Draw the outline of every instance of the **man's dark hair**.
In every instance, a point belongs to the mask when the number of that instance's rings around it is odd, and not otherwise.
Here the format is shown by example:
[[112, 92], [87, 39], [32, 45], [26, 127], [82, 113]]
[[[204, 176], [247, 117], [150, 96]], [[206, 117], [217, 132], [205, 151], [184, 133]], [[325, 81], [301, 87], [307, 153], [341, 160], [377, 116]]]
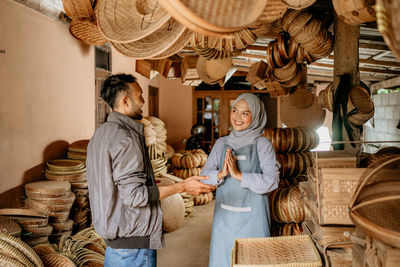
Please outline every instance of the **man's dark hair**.
[[136, 81], [135, 77], [129, 74], [115, 74], [117, 75], [112, 75], [107, 78], [104, 82], [101, 92], [101, 96], [106, 103], [112, 108], [114, 108], [115, 100], [119, 92], [123, 91], [127, 91], [129, 88], [128, 83], [132, 83]]

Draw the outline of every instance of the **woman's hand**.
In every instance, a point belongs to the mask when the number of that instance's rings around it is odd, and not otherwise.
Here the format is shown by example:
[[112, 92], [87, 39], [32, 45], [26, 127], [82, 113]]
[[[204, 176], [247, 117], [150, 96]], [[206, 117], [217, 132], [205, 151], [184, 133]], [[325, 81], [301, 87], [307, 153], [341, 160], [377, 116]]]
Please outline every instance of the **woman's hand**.
[[227, 152], [229, 151], [228, 156], [227, 154], [228, 162], [228, 169], [231, 176], [239, 180], [242, 180], [242, 173], [238, 170], [237, 165], [236, 159], [232, 153], [232, 150], [228, 149]]
[[228, 164], [228, 155], [230, 152], [229, 148], [228, 150], [227, 148], [224, 162], [222, 169], [219, 171], [217, 176], [218, 180], [224, 179], [229, 173]]

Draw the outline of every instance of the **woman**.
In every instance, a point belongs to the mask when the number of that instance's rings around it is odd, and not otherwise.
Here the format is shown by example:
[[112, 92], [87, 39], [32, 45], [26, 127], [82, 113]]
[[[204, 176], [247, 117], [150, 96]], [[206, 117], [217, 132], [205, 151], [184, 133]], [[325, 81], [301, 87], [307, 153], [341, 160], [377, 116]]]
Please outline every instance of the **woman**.
[[270, 217], [267, 193], [277, 188], [279, 177], [279, 165], [276, 160], [274, 149], [269, 140], [261, 136], [264, 131], [267, 120], [266, 112], [263, 104], [258, 97], [249, 93], [238, 96], [233, 105], [230, 115], [233, 131], [227, 136], [222, 137], [217, 140], [201, 173], [211, 177], [205, 183], [219, 185], [216, 195], [210, 250], [209, 267], [229, 267], [231, 251], [236, 238], [262, 237], [269, 236]]

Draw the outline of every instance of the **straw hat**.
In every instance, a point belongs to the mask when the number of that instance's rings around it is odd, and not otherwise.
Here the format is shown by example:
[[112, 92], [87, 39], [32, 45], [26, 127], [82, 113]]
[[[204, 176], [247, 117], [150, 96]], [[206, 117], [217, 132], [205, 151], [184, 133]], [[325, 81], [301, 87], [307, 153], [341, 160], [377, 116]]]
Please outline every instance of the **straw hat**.
[[200, 56], [197, 62], [196, 68], [199, 76], [205, 83], [210, 84], [215, 84], [219, 82], [219, 80], [223, 79], [230, 68], [232, 64], [232, 58], [215, 59], [211, 60], [208, 59], [204, 57]]
[[170, 19], [170, 15], [160, 6], [157, 0], [98, 0], [96, 12], [99, 27], [105, 36], [112, 41], [124, 43], [132, 42], [143, 38], [153, 33], [165, 24]]
[[196, 0], [160, 0], [160, 4], [176, 19], [183, 24], [194, 31], [215, 36], [222, 36], [226, 34], [240, 31], [248, 25], [254, 22], [263, 12], [267, 3], [265, 0], [239, 0], [235, 1], [225, 0], [204, 0], [200, 1]]
[[184, 26], [173, 19], [171, 19], [166, 23], [162, 27], [158, 29], [153, 33], [139, 40], [127, 43], [112, 42], [112, 44], [117, 50], [126, 55], [138, 59], [145, 59], [153, 57], [163, 53], [177, 41], [184, 33], [186, 29]]

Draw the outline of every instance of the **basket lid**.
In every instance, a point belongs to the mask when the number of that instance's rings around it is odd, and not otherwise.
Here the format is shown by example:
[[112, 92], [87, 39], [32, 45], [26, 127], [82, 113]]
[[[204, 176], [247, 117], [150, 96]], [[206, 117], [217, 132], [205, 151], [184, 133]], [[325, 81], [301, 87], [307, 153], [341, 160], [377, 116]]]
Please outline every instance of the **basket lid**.
[[69, 31], [73, 37], [74, 37], [79, 41], [85, 44], [89, 45], [100, 46], [106, 43], [107, 39], [102, 33], [99, 29], [94, 19], [90, 18], [83, 18], [73, 17], [69, 27]]
[[368, 167], [361, 177], [356, 187], [355, 192], [350, 201], [350, 218], [358, 228], [373, 238], [395, 247], [400, 247], [400, 209], [398, 208], [400, 204], [400, 154], [379, 159]]

